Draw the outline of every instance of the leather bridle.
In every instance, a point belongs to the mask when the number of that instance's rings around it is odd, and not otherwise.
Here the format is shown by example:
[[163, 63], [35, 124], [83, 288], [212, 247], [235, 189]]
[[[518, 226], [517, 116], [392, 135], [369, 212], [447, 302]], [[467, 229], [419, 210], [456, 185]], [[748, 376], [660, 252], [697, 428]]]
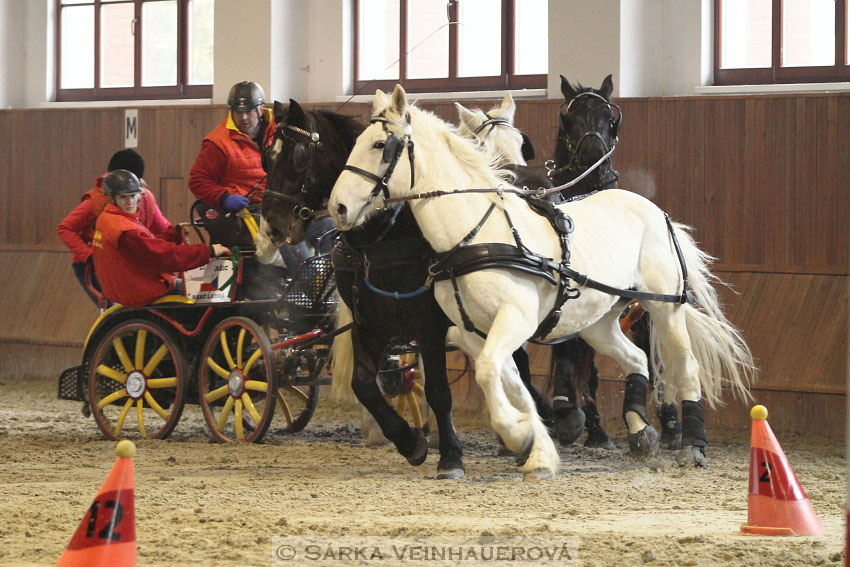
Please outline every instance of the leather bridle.
[[[304, 201], [303, 196], [309, 195], [309, 186], [313, 179], [312, 172], [316, 155], [325, 152], [319, 133], [315, 129], [312, 118], [308, 115], [306, 116], [311, 131], [287, 124], [279, 124], [273, 135], [273, 139], [285, 140], [293, 144], [291, 161], [292, 169], [297, 173], [302, 174], [296, 180], [296, 184], [300, 186], [298, 193], [302, 198], [280, 192], [267, 187], [263, 193], [263, 202], [276, 200], [293, 206], [293, 215], [300, 220], [308, 220], [312, 217], [317, 216], [318, 211], [313, 209]], [[274, 158], [275, 162], [280, 158], [279, 154]]]
[[[580, 173], [590, 166], [579, 162], [579, 150], [584, 142], [592, 137], [599, 140], [603, 148], [603, 153], [607, 153], [616, 146], [619, 140], [618, 133], [622, 120], [622, 114], [619, 106], [612, 103], [604, 97], [592, 91], [585, 91], [578, 94], [569, 100], [562, 103], [558, 116], [567, 117], [574, 102], [583, 97], [588, 97], [600, 100], [608, 107], [611, 112], [612, 116], [609, 122], [609, 130], [611, 141], [610, 146], [600, 133], [594, 130], [585, 131], [574, 146], [568, 136], [558, 136], [564, 143], [569, 158], [566, 164], [556, 169], [552, 160], [546, 162], [547, 176], [552, 179], [565, 172]], [[608, 180], [603, 176], [600, 185], [605, 185], [616, 182], [620, 176], [611, 166], [610, 158], [608, 164], [608, 173], [613, 177]]]

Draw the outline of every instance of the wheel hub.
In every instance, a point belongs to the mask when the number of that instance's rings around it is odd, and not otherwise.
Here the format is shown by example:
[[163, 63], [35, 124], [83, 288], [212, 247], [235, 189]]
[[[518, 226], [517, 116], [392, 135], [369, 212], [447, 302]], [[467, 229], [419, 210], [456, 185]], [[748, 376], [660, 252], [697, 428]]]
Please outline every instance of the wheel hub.
[[125, 385], [128, 395], [132, 398], [137, 399], [141, 398], [145, 391], [146, 385], [145, 375], [138, 371], [133, 371], [128, 376], [126, 380]]
[[228, 386], [230, 395], [235, 398], [241, 397], [244, 390], [244, 384], [245, 380], [241, 370], [235, 369], [229, 374]]

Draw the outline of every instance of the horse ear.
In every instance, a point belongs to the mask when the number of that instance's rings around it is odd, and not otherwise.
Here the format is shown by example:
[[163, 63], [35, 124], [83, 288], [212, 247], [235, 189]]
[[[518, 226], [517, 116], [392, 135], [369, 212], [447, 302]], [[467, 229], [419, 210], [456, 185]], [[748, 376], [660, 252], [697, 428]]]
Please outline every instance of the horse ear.
[[561, 81], [561, 89], [562, 93], [567, 101], [571, 100], [577, 94], [576, 91], [566, 78], [562, 75], [560, 75]]
[[289, 123], [295, 125], [303, 124], [305, 120], [305, 114], [301, 106], [294, 99], [290, 99], [289, 114]]
[[600, 93], [606, 100], [610, 100], [610, 98], [614, 88], [611, 73], [604, 79], [600, 89]]
[[454, 103], [457, 109], [461, 125], [469, 127], [475, 115], [475, 113], [465, 108], [464, 106], [457, 102]]
[[378, 112], [389, 106], [389, 100], [387, 95], [381, 89], [377, 89], [375, 95], [373, 102], [373, 114]]
[[503, 115], [502, 117], [513, 123], [514, 116], [516, 107], [515, 103], [510, 92], [505, 94], [505, 95], [501, 104], [500, 109]]
[[285, 122], [285, 116], [287, 112], [287, 109], [285, 105], [279, 101], [275, 100], [273, 107], [273, 115], [277, 123], [281, 123]]
[[406, 92], [400, 84], [396, 84], [392, 94], [392, 104], [393, 110], [400, 114], [406, 110], [407, 104], [407, 99]]

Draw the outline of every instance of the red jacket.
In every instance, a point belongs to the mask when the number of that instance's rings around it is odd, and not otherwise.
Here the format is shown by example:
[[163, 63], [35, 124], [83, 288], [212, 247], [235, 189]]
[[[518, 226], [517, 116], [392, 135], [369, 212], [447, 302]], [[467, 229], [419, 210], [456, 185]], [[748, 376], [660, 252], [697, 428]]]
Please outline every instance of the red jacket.
[[[262, 200], [262, 192], [265, 187], [265, 172], [262, 167], [261, 158], [261, 150], [253, 140], [239, 130], [228, 111], [228, 117], [204, 138], [200, 152], [190, 172], [189, 187], [195, 196], [209, 206], [219, 206], [223, 197], [228, 194], [237, 194], [249, 196], [254, 203]], [[271, 109], [264, 109], [265, 121], [267, 125], [263, 135], [268, 140], [276, 127]]]
[[155, 236], [139, 222], [138, 216], [126, 213], [113, 204], [108, 204], [98, 218], [92, 244], [94, 266], [105, 296], [112, 301], [128, 307], [141, 307], [166, 294], [173, 289], [175, 277], [173, 272], [184, 271], [207, 264], [211, 255], [206, 244], [180, 245]]
[[[96, 220], [105, 206], [108, 202], [108, 198], [103, 191], [103, 180], [107, 174], [103, 174], [96, 179], [94, 188], [84, 194], [80, 202], [65, 218], [57, 227], [57, 232], [62, 240], [72, 252], [72, 262], [86, 262], [92, 253], [91, 246]], [[143, 194], [139, 204], [138, 217], [141, 224], [150, 230], [152, 234], [173, 240], [176, 234], [176, 230], [164, 216], [158, 206], [152, 193], [146, 189]], [[141, 185], [146, 188], [143, 180]]]

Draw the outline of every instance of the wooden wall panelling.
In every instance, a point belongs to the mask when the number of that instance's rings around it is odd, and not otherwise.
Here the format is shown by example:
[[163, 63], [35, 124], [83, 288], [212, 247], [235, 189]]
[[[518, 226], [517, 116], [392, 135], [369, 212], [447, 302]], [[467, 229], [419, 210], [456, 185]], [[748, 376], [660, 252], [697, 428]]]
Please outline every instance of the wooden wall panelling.
[[0, 168], [0, 243], [6, 243], [10, 241], [9, 211], [11, 210], [12, 202], [12, 193], [11, 189], [13, 185], [12, 161], [11, 150], [13, 143], [11, 134], [12, 112], [8, 111], [0, 111], [0, 163], [4, 164], [4, 167]]

